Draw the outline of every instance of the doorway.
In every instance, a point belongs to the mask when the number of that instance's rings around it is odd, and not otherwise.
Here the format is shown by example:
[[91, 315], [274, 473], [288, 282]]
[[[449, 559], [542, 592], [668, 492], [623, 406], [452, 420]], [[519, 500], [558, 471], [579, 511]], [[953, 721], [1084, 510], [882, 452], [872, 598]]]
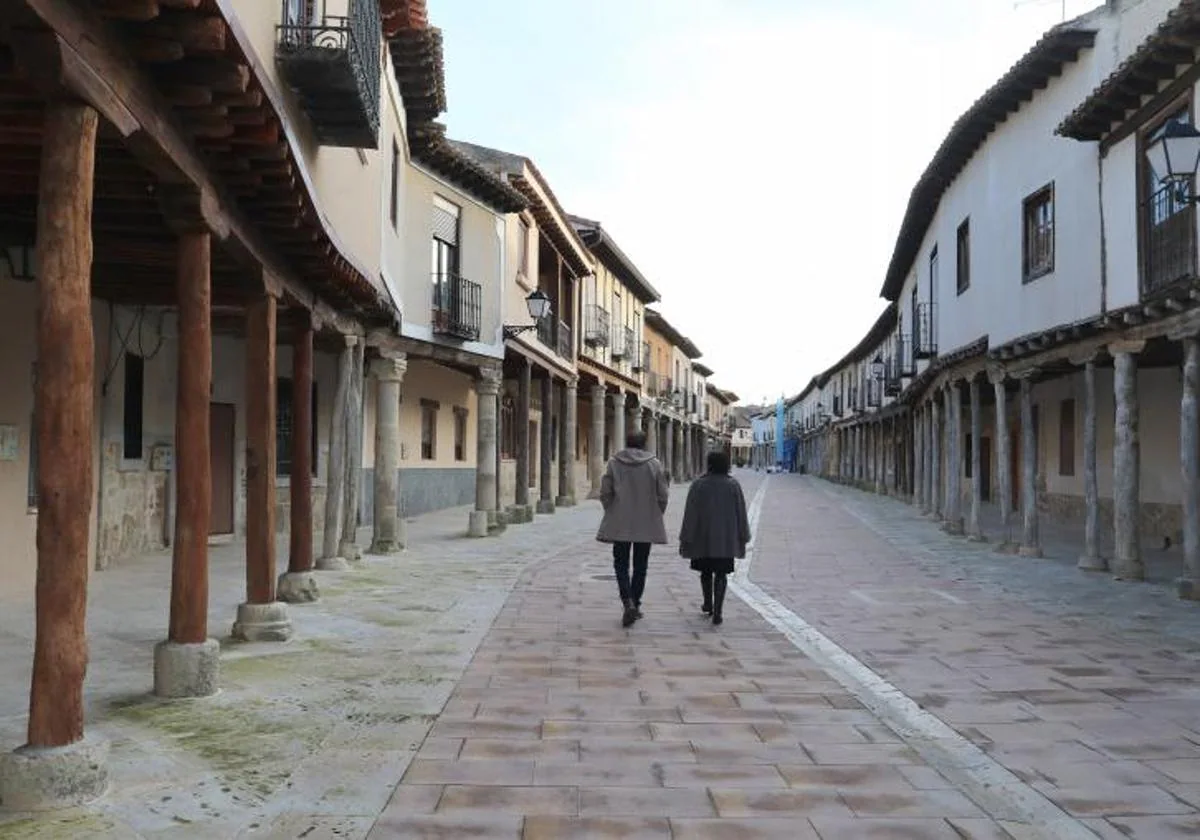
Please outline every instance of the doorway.
[[212, 403], [210, 407], [210, 452], [211, 498], [210, 536], [234, 534], [234, 511], [235, 429], [236, 413], [234, 404]]

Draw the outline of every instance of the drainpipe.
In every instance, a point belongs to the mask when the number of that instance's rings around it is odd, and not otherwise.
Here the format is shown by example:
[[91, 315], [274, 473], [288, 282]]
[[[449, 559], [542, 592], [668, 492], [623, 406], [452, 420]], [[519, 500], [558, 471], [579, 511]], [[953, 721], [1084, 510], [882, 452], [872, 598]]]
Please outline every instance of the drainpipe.
[[1098, 199], [1100, 238], [1100, 285], [1101, 289], [1100, 310], [1102, 315], [1107, 313], [1107, 246], [1104, 207], [1104, 161], [1105, 155], [1097, 146], [1098, 188]]

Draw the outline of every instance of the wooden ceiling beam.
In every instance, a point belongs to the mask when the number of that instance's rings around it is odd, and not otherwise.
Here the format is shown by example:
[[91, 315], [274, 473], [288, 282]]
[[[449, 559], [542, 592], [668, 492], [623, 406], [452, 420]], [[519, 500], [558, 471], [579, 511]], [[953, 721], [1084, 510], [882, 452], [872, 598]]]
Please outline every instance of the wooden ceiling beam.
[[160, 14], [160, 8], [158, 0], [96, 0], [95, 5], [97, 10], [101, 16], [112, 19], [126, 21], [143, 22], [152, 20]]

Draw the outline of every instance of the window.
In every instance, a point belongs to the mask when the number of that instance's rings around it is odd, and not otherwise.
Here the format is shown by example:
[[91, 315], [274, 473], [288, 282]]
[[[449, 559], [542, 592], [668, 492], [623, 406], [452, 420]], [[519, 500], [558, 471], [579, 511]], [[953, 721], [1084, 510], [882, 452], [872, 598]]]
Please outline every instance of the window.
[[437, 421], [440, 405], [435, 401], [424, 399], [420, 400], [421, 415], [421, 460], [436, 460], [437, 442]]
[[446, 275], [457, 275], [459, 268], [459, 209], [445, 201], [435, 200], [433, 211], [433, 228], [431, 254], [431, 271], [435, 282]]
[[529, 277], [529, 250], [530, 226], [524, 219], [519, 219], [518, 250], [518, 270], [521, 275], [525, 277]]
[[1029, 282], [1053, 271], [1054, 267], [1054, 188], [1052, 182], [1025, 199], [1023, 205], [1023, 282]]
[[393, 139], [391, 161], [390, 184], [390, 220], [394, 229], [398, 228], [399, 179], [400, 152], [397, 143]]
[[938, 284], [938, 249], [935, 244], [930, 254], [929, 261], [929, 291], [930, 289], [929, 301], [934, 304], [937, 300]]
[[1074, 455], [1075, 435], [1075, 399], [1066, 399], [1061, 402], [1060, 407], [1059, 438], [1059, 476], [1075, 476], [1075, 459]]
[[515, 403], [512, 397], [506, 395], [501, 399], [500, 414], [500, 442], [501, 458], [506, 459], [515, 459]]
[[956, 244], [956, 288], [959, 296], [970, 287], [970, 236], [969, 219], [963, 221], [957, 229]]
[[1196, 270], [1196, 231], [1195, 178], [1160, 183], [1159, 175], [1146, 160], [1145, 151], [1174, 123], [1190, 123], [1192, 119], [1190, 101], [1192, 94], [1189, 90], [1175, 109], [1139, 136], [1137, 159], [1143, 162], [1139, 191], [1139, 251], [1141, 259], [1141, 294], [1151, 294], [1194, 277]]
[[466, 448], [467, 444], [467, 434], [468, 412], [466, 408], [458, 407], [454, 407], [454, 456], [456, 461], [463, 462], [467, 460]]
[[144, 360], [141, 356], [127, 352], [125, 356], [124, 381], [123, 457], [130, 460], [141, 459], [143, 454]]
[[[293, 379], [280, 377], [277, 381], [276, 400], [276, 459], [278, 476], [291, 476], [292, 458], [294, 431], [293, 400]], [[313, 475], [317, 475], [318, 444], [317, 427], [317, 386], [315, 381], [312, 386], [311, 403], [311, 470]]]

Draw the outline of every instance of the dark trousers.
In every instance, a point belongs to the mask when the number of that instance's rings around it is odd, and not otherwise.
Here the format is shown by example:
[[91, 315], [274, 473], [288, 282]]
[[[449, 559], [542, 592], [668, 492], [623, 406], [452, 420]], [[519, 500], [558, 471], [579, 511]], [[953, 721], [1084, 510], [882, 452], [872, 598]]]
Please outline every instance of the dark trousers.
[[[636, 606], [640, 604], [644, 589], [651, 543], [615, 542], [613, 546], [614, 570], [622, 600], [632, 600]], [[630, 566], [631, 552], [633, 568], [632, 581], [630, 577]]]

